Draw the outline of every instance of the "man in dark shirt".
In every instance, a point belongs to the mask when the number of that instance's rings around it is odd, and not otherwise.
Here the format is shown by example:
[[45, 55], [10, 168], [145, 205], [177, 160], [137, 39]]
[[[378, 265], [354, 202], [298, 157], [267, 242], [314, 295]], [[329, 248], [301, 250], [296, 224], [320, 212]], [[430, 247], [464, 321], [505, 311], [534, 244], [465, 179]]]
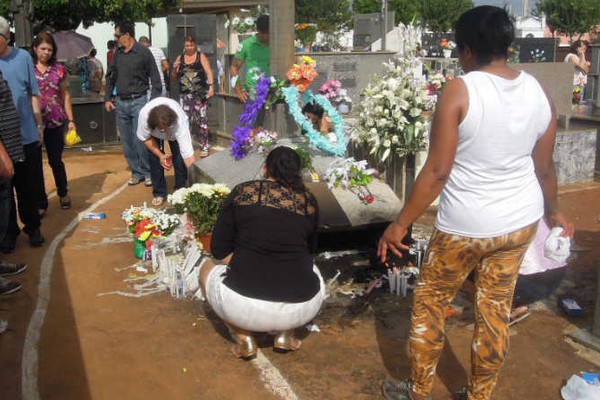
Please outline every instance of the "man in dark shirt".
[[[144, 143], [137, 139], [136, 133], [139, 112], [148, 100], [146, 95], [151, 81], [151, 99], [160, 96], [162, 88], [160, 76], [151, 52], [144, 46], [136, 42], [133, 22], [121, 22], [115, 26], [115, 38], [118, 42], [119, 46], [108, 67], [106, 78], [105, 109], [109, 112], [116, 108], [118, 125], [120, 130], [121, 140], [125, 157], [132, 172], [132, 176], [128, 183], [132, 186], [144, 181], [146, 186], [152, 186], [148, 156]], [[117, 92], [115, 104], [110, 98], [115, 87]]]
[[[14, 163], [21, 162], [25, 159], [21, 136], [19, 116], [13, 102], [11, 92], [8, 86], [4, 80], [0, 71], [0, 240], [4, 237], [7, 230], [10, 212], [12, 192], [11, 179], [14, 174]], [[0, 260], [0, 295], [8, 294], [16, 291], [22, 288], [20, 284], [9, 280], [3, 277], [17, 274], [22, 272], [27, 268], [27, 264], [16, 264], [10, 263]]]

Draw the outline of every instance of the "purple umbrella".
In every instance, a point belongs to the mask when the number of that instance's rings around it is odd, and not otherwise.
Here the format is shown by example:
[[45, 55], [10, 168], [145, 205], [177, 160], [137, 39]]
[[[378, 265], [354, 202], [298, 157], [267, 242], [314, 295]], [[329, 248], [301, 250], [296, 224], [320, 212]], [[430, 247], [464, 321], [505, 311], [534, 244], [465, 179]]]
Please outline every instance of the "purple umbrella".
[[89, 37], [79, 34], [74, 31], [58, 31], [53, 34], [57, 47], [57, 61], [65, 61], [71, 58], [79, 58], [87, 56], [89, 54], [90, 50], [94, 48], [92, 41]]

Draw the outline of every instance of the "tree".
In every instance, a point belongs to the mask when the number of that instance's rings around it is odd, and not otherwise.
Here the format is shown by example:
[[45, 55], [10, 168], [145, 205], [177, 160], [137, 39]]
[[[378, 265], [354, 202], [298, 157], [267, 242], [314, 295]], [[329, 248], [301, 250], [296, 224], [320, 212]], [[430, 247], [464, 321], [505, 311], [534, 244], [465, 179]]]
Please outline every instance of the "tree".
[[296, 23], [313, 23], [317, 25], [319, 31], [330, 34], [351, 29], [353, 22], [353, 14], [348, 0], [295, 0], [295, 7]]
[[436, 33], [444, 33], [452, 30], [459, 17], [466, 11], [472, 8], [473, 4], [471, 0], [428, 0], [419, 2], [418, 9], [419, 18], [422, 24], [431, 30]]
[[316, 30], [324, 34], [324, 40], [325, 46], [330, 50], [335, 49], [339, 47], [339, 38], [343, 32], [350, 30], [353, 24], [353, 14], [348, 0], [295, 0], [295, 19], [297, 24], [314, 24]]
[[[34, 33], [49, 26], [56, 30], [63, 30], [76, 29], [81, 22], [86, 28], [97, 22], [103, 22], [127, 20], [148, 22], [154, 17], [161, 15], [167, 11], [177, 9], [179, 0], [80, 0], [76, 1], [68, 0], [33, 0], [35, 17], [34, 26]], [[8, 15], [10, 0], [0, 0], [0, 15]]]
[[[418, 6], [419, 0], [388, 0], [388, 11], [394, 11], [395, 15], [395, 23], [397, 24], [401, 23], [408, 24], [418, 16]], [[353, 4], [354, 11], [357, 13], [380, 13], [382, 7], [381, 0], [355, 0]]]
[[596, 0], [541, 0], [537, 3], [535, 14], [539, 16], [546, 15], [546, 23], [553, 34], [556, 32], [562, 33], [572, 37], [576, 35], [582, 35], [590, 31], [595, 25], [600, 24], [600, 1]]

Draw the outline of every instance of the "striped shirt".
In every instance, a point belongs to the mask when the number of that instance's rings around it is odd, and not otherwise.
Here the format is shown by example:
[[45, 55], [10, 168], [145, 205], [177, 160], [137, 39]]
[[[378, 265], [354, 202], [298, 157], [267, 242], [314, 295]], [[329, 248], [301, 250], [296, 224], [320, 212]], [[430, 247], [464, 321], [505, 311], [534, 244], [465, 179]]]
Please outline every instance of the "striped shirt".
[[[162, 49], [154, 46], [149, 46], [148, 48], [152, 54], [156, 64], [159, 74], [162, 86], [162, 96], [166, 96], [166, 88], [165, 84], [163, 71], [162, 66], [162, 61], [167, 59], [166, 58]], [[150, 87], [149, 91], [151, 91], [151, 81], [150, 83]]]
[[13, 162], [19, 162], [24, 160], [24, 154], [21, 133], [20, 119], [13, 101], [11, 91], [3, 77], [0, 70], [0, 140], [6, 149]]

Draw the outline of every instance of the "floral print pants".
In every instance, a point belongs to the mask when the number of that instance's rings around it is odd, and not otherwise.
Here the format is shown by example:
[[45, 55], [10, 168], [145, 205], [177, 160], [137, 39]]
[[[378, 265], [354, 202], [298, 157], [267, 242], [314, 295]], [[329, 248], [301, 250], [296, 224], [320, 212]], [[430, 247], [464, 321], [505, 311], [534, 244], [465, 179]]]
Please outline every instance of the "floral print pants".
[[199, 143], [200, 147], [204, 151], [208, 151], [209, 147], [209, 133], [208, 128], [207, 105], [206, 101], [191, 94], [180, 94], [180, 103], [184, 111], [188, 116], [190, 124], [190, 129], [193, 139]]
[[432, 391], [436, 368], [445, 340], [445, 320], [447, 308], [471, 271], [475, 270], [476, 295], [474, 332], [471, 349], [471, 378], [468, 388], [468, 400], [480, 400], [489, 399], [497, 380], [499, 372], [508, 353], [508, 325], [514, 290], [520, 265], [527, 249], [536, 232], [537, 222], [514, 232], [493, 238], [472, 238], [449, 234], [434, 230], [415, 291], [409, 343], [412, 388], [416, 393], [426, 396]]

